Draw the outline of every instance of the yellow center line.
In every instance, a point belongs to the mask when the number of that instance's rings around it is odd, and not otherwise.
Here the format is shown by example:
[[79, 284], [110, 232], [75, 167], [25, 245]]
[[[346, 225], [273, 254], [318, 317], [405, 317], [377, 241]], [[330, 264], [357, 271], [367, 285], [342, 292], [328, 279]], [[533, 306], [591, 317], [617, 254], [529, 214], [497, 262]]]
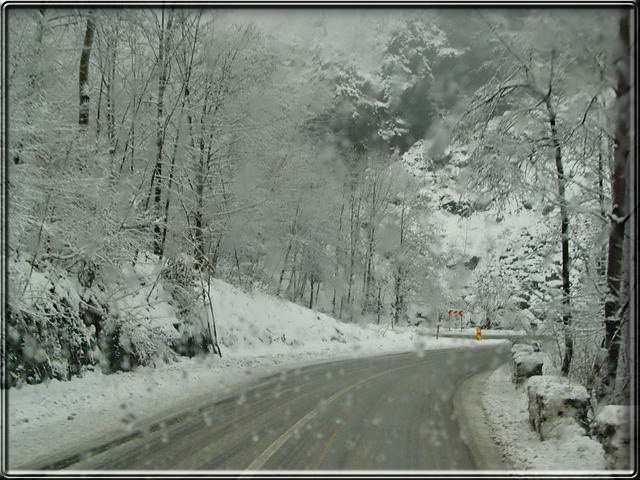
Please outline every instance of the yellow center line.
[[[246, 471], [255, 471], [261, 469], [272, 456], [298, 431], [299, 431], [325, 408], [335, 402], [338, 398], [354, 388], [362, 384], [386, 374], [398, 370], [416, 366], [424, 362], [418, 362], [394, 368], [363, 379], [349, 386], [342, 389], [335, 393], [320, 405], [309, 412], [299, 420], [263, 451], [246, 469]], [[240, 476], [246, 476], [245, 473]]]
[[339, 425], [333, 432], [327, 442], [318, 462], [317, 462], [313, 470], [318, 470], [320, 466], [325, 460], [329, 453], [336, 439], [338, 431], [340, 430], [342, 425]]

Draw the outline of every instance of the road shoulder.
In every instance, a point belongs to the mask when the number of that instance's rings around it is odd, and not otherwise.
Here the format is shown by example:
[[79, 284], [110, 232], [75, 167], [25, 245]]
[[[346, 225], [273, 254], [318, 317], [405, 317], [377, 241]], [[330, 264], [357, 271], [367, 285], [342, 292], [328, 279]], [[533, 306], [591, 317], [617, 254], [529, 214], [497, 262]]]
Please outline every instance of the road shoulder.
[[469, 448], [479, 470], [503, 471], [512, 469], [498, 446], [491, 436], [491, 431], [486, 419], [482, 406], [481, 397], [484, 385], [494, 370], [490, 370], [467, 378], [459, 387], [454, 397], [454, 404], [455, 412], [460, 428], [463, 439]]

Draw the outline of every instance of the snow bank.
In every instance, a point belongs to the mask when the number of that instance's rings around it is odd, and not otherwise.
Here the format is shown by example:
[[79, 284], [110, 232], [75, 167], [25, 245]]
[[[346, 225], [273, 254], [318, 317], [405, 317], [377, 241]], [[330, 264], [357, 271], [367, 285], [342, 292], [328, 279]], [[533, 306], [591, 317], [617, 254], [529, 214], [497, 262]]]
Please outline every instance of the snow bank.
[[609, 405], [602, 408], [594, 420], [591, 426], [591, 434], [602, 444], [607, 456], [608, 468], [618, 470], [628, 470], [630, 467], [630, 410], [628, 406], [614, 405]]
[[538, 375], [542, 375], [545, 356], [543, 353], [533, 351], [533, 347], [531, 347], [531, 351], [525, 350], [518, 350], [514, 353], [512, 358], [513, 376], [513, 381], [516, 385], [520, 385], [529, 378]]
[[514, 355], [519, 352], [524, 352], [533, 353], [534, 349], [533, 345], [526, 343], [514, 343], [512, 346], [511, 351], [512, 355]]
[[312, 349], [320, 349], [328, 344], [350, 345], [352, 350], [358, 343], [377, 342], [389, 349], [392, 344], [399, 348], [410, 349], [415, 334], [411, 331], [400, 333], [392, 331], [386, 326], [381, 327], [371, 326], [364, 327], [354, 324], [346, 324], [326, 315], [276, 297], [257, 292], [248, 294], [220, 280], [212, 280], [211, 293], [219, 338], [224, 354], [232, 353], [273, 354]]
[[589, 472], [606, 470], [606, 462], [603, 448], [599, 443], [586, 437], [570, 427], [561, 430], [558, 437], [553, 437], [541, 442], [539, 434], [530, 429], [527, 398], [520, 390], [516, 390], [510, 380], [509, 366], [505, 365], [495, 371], [488, 379], [481, 397], [482, 404], [494, 441], [498, 444], [507, 460], [515, 471], [542, 471], [547, 474], [554, 472], [565, 474], [570, 471], [575, 472]]
[[[535, 431], [539, 433], [541, 441], [550, 438], [563, 438], [567, 436], [567, 429], [576, 434], [580, 430], [584, 436], [588, 425], [587, 418], [590, 398], [585, 387], [581, 385], [571, 385], [565, 377], [551, 376], [532, 376], [527, 382], [527, 392], [529, 404], [529, 416], [530, 422]], [[578, 426], [579, 430], [574, 428], [574, 423]]]

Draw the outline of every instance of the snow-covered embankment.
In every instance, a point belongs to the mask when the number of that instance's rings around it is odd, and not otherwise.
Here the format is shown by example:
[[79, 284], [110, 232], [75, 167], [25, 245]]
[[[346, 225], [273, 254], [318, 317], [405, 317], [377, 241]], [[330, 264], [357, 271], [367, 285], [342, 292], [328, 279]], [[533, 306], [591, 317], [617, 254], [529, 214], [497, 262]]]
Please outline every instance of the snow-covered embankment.
[[385, 326], [361, 326], [340, 322], [328, 316], [280, 299], [259, 293], [248, 294], [222, 281], [214, 280], [211, 291], [219, 339], [222, 346], [223, 357], [208, 355], [190, 359], [182, 357], [177, 362], [150, 367], [139, 367], [131, 371], [105, 375], [97, 369], [65, 382], [52, 380], [42, 384], [13, 388], [9, 392], [9, 460], [12, 468], [27, 467], [40, 460], [70, 455], [86, 448], [96, 442], [102, 442], [205, 401], [221, 397], [264, 376], [283, 370], [326, 361], [404, 351], [420, 348], [429, 349], [479, 345], [475, 340], [433, 338], [421, 336], [412, 330], [394, 331]]
[[503, 365], [488, 377], [482, 396], [482, 403], [493, 438], [514, 470], [521, 471], [543, 471], [548, 474], [555, 471], [565, 474], [569, 471], [591, 472], [604, 470], [606, 466], [603, 450], [598, 443], [569, 429], [559, 436], [541, 441], [538, 433], [530, 427], [527, 396], [525, 387], [515, 387], [511, 380], [511, 373], [508, 365]]

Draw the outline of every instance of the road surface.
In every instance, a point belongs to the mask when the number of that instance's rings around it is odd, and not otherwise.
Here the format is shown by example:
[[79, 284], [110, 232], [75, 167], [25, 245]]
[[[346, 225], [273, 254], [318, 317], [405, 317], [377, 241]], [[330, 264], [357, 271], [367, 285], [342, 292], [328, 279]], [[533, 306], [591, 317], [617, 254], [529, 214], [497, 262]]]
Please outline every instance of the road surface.
[[493, 344], [474, 348], [460, 348], [398, 354], [328, 363], [297, 369], [267, 378], [243, 393], [196, 408], [189, 413], [149, 427], [144, 434], [138, 432], [75, 456], [38, 466], [33, 469], [100, 470], [212, 470], [220, 471], [301, 470], [477, 470], [478, 466], [462, 436], [454, 414], [453, 397], [458, 386], [471, 375], [497, 367], [509, 359], [509, 346]]

